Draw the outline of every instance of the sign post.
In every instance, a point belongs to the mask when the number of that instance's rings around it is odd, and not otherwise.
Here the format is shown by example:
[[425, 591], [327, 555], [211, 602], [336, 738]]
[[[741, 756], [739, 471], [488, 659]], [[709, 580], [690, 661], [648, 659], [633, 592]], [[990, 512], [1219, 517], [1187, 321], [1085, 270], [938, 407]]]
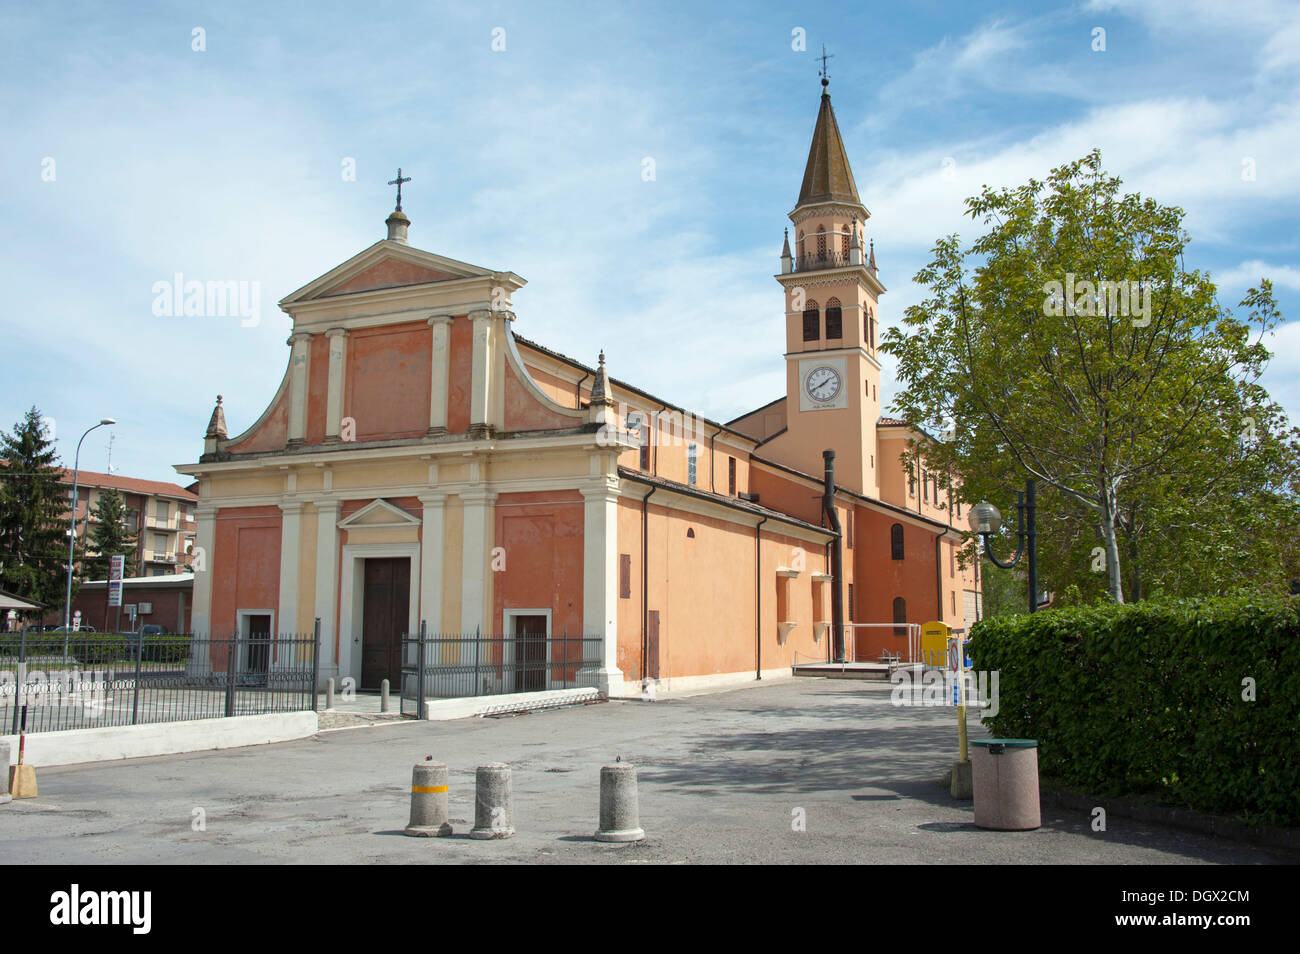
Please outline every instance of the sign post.
[[114, 630], [120, 630], [120, 620], [122, 601], [122, 592], [125, 555], [112, 555], [110, 559], [110, 572], [107, 586], [108, 598], [108, 607], [118, 607], [117, 620]]
[[954, 688], [958, 719], [959, 758], [954, 764], [951, 778], [950, 793], [955, 798], [973, 798], [973, 786], [972, 767], [969, 759], [967, 723], [966, 719], [965, 646], [965, 632], [954, 635], [949, 641], [949, 668], [954, 678]]

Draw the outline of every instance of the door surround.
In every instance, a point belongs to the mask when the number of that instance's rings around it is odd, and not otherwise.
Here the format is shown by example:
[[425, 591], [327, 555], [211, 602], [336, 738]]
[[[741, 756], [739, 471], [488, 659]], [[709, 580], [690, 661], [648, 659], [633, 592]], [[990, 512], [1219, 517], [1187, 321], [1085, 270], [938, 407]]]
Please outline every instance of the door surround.
[[339, 669], [340, 679], [351, 677], [354, 690], [361, 685], [361, 637], [363, 626], [364, 596], [364, 558], [406, 557], [410, 559], [410, 594], [407, 633], [418, 632], [419, 619], [420, 543], [413, 542], [397, 544], [349, 544], [342, 547], [340, 578], [341, 587], [339, 615]]
[[[503, 661], [509, 666], [516, 661], [516, 642], [512, 622], [515, 617], [540, 616], [545, 617], [546, 655], [546, 688], [550, 688], [553, 646], [550, 642], [552, 635], [552, 610], [548, 608], [508, 608], [503, 610]], [[514, 683], [517, 679], [517, 673], [511, 668], [506, 670], [510, 675], [511, 685], [505, 688], [506, 692], [519, 691]]]

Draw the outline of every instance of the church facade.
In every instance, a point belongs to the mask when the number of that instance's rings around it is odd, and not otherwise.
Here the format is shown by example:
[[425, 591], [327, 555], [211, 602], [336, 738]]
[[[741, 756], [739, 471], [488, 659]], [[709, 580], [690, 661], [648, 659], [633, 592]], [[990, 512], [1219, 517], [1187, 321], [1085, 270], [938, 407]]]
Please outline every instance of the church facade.
[[589, 674], [607, 694], [637, 692], [651, 678], [674, 688], [717, 685], [788, 672], [793, 662], [831, 659], [840, 629], [849, 658], [877, 660], [887, 653], [908, 654], [908, 623], [937, 619], [962, 627], [980, 609], [977, 570], [960, 566], [961, 516], [950, 480], [899, 460], [909, 443], [929, 440], [916, 428], [881, 415], [878, 301], [883, 292], [872, 245], [863, 249], [866, 219], [827, 93], [823, 91], [804, 177], [776, 277], [784, 294], [786, 394], [730, 422], [714, 422], [608, 374], [602, 354], [594, 365], [555, 352], [518, 334], [513, 301], [524, 279], [413, 248], [401, 204], [387, 220], [388, 236], [282, 300], [293, 323], [288, 369], [272, 402], [251, 426], [231, 437], [218, 398], [199, 461], [176, 469], [198, 479], [197, 538], [207, 568], [196, 573], [192, 619], [195, 633], [307, 633], [320, 620], [322, 677], [351, 678], [363, 689], [399, 679], [401, 634], [417, 632], [511, 637], [539, 633], [599, 638], [599, 663]]

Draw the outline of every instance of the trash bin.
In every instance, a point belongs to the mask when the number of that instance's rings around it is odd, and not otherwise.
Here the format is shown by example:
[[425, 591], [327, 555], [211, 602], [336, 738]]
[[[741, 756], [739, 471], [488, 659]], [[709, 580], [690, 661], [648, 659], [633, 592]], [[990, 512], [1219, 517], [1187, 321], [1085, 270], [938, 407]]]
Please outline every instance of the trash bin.
[[1036, 830], [1041, 824], [1037, 752], [1037, 741], [1032, 739], [985, 739], [971, 741], [975, 823], [979, 828], [1007, 831]]

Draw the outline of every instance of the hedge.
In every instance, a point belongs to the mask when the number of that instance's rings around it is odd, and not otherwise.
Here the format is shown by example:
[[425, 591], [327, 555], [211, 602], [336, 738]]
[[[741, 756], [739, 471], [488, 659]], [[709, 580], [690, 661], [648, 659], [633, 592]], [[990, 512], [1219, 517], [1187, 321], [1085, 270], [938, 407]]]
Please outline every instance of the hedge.
[[[970, 653], [977, 670], [999, 671], [998, 714], [984, 721], [993, 736], [1037, 738], [1042, 775], [1100, 796], [1139, 795], [1205, 812], [1233, 815], [1251, 823], [1300, 825], [1300, 598], [1255, 595], [1074, 608], [981, 620], [972, 627]], [[1246, 701], [1247, 680], [1253, 680], [1255, 701]]]

